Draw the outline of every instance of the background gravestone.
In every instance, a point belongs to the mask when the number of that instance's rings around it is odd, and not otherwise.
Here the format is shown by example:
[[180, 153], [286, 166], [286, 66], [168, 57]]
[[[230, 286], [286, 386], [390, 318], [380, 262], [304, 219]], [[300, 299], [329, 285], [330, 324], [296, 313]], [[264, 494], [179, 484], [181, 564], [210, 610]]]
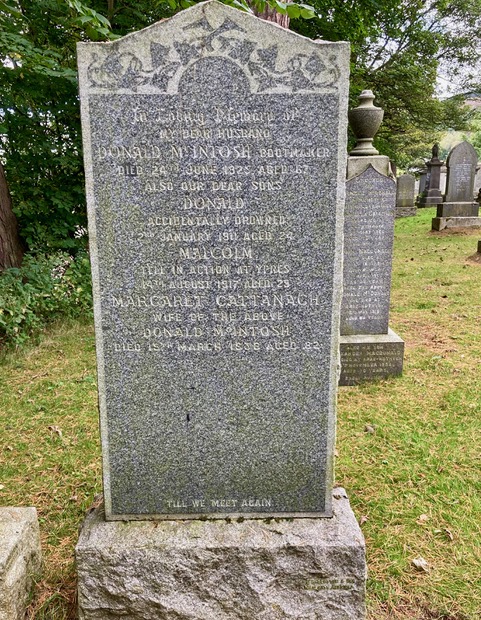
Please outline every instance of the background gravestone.
[[343, 292], [341, 315], [341, 335], [366, 334], [379, 334], [388, 332], [394, 222], [396, 187], [394, 179], [383, 175], [370, 166], [363, 173], [348, 180], [346, 184], [346, 195], [344, 239]]
[[415, 196], [415, 177], [410, 174], [403, 174], [397, 178], [396, 205], [395, 218], [403, 217], [407, 217], [416, 215]]
[[[396, 184], [392, 176], [388, 157], [376, 155], [348, 157], [344, 228], [343, 294], [341, 312], [341, 340], [340, 344], [341, 364], [340, 385], [351, 385], [371, 380], [402, 374], [404, 343], [389, 327], [389, 311], [396, 198]], [[363, 136], [362, 121], [359, 134]], [[364, 105], [354, 110], [366, 109]]]
[[340, 245], [339, 210], [342, 205], [346, 115], [348, 45], [318, 44], [216, 3], [207, 3], [110, 44], [79, 44], [79, 68], [94, 284], [106, 513], [108, 519], [275, 514], [330, 515], [338, 320], [340, 296]]
[[447, 170], [446, 193], [443, 204], [437, 206], [437, 216], [432, 221], [432, 230], [441, 230], [445, 228], [481, 226], [481, 220], [478, 216], [479, 204], [474, 201], [474, 186], [477, 163], [477, 154], [473, 146], [467, 142], [462, 142], [454, 147], [451, 151], [446, 162]]
[[428, 161], [426, 161], [426, 172], [425, 181], [421, 184], [420, 182], [420, 194], [417, 200], [417, 207], [431, 207], [441, 204], [443, 200], [441, 189], [441, 173], [444, 163], [439, 158], [439, 146], [435, 143], [432, 148], [432, 158]]
[[[316, 43], [223, 4], [209, 1], [110, 44], [79, 44], [79, 71], [93, 273], [104, 474], [105, 512], [99, 507], [85, 520], [76, 550], [79, 591], [79, 617], [85, 620], [164, 618], [234, 620], [258, 618], [315, 618], [321, 609], [325, 620], [364, 620], [366, 568], [363, 537], [343, 490], [331, 490], [338, 355], [349, 50], [347, 43]], [[313, 518], [270, 521], [269, 516]]]

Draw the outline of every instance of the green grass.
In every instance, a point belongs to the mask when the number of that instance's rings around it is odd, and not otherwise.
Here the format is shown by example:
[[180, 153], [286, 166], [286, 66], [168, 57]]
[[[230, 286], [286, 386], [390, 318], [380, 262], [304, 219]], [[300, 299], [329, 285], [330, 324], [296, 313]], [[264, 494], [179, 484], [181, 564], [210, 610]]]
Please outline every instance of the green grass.
[[[392, 292], [391, 327], [406, 341], [405, 368], [403, 377], [352, 388], [341, 388], [339, 395], [336, 482], [346, 487], [367, 541], [369, 573], [368, 592], [369, 620], [478, 620], [481, 616], [481, 475], [480, 440], [481, 418], [481, 317], [480, 294], [481, 265], [465, 260], [475, 252], [479, 233], [460, 234], [430, 233], [431, 208], [396, 223], [395, 252]], [[75, 618], [75, 574], [72, 555], [79, 525], [101, 486], [93, 328], [89, 324], [69, 323], [50, 329], [39, 346], [5, 357], [0, 365], [0, 424], [3, 429], [0, 448], [0, 501], [2, 505], [36, 505], [39, 514], [45, 565], [28, 618], [39, 620], [70, 620]], [[420, 556], [428, 562], [429, 572], [416, 570], [411, 561]], [[374, 432], [366, 432], [366, 425], [374, 426]]]
[[75, 574], [73, 562], [73, 551], [79, 526], [96, 493], [100, 493], [100, 453], [98, 433], [94, 334], [92, 326], [79, 323], [69, 323], [57, 327], [46, 334], [40, 345], [25, 353], [11, 354], [2, 361], [0, 380], [0, 426], [2, 430], [0, 449], [0, 505], [31, 505], [37, 508], [40, 524], [44, 557], [44, 570], [29, 617], [45, 620], [58, 620], [75, 617]]
[[[481, 617], [481, 483], [479, 439], [481, 427], [481, 344], [480, 265], [465, 260], [475, 252], [481, 231], [462, 234], [429, 233], [433, 209], [425, 209], [417, 217], [396, 221], [396, 227], [390, 325], [406, 342], [404, 376], [356, 388], [341, 388], [339, 398], [337, 482], [347, 488], [355, 512], [364, 522], [362, 526], [367, 541], [369, 572], [368, 594], [370, 619], [399, 618], [405, 619], [474, 620]], [[429, 563], [429, 572], [416, 570], [411, 561], [420, 556]], [[365, 432], [366, 425], [375, 426], [375, 433]]]

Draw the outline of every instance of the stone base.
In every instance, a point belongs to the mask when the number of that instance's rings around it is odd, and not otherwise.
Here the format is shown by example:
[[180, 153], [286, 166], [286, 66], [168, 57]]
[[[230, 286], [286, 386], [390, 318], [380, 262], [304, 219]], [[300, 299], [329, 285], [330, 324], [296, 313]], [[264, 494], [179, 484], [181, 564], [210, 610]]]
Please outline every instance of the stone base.
[[445, 229], [458, 228], [477, 227], [481, 227], [481, 217], [437, 217], [432, 219], [432, 230], [441, 231]]
[[41, 556], [39, 527], [35, 508], [1, 507], [0, 512], [0, 620], [24, 620], [34, 576], [40, 571], [41, 563]]
[[411, 206], [413, 207], [396, 207], [395, 212], [395, 218], [399, 218], [406, 217], [416, 216], [417, 212], [417, 207], [415, 206]]
[[379, 334], [340, 336], [340, 348], [341, 370], [339, 382], [340, 386], [354, 385], [373, 380], [402, 375], [404, 350], [404, 342], [396, 333], [389, 329], [388, 334]]
[[425, 196], [421, 195], [416, 199], [416, 204], [418, 208], [427, 208], [441, 205], [443, 202], [443, 197], [440, 191], [438, 195]]
[[337, 488], [334, 492], [333, 518], [312, 518], [221, 521], [217, 520], [105, 522], [103, 508], [97, 508], [88, 515], [82, 527], [76, 550], [79, 596], [79, 620], [147, 620], [365, 620], [365, 591], [366, 571], [364, 539], [344, 490]]
[[436, 216], [437, 218], [458, 217], [478, 217], [479, 213], [479, 204], [476, 202], [465, 202], [461, 203], [457, 202], [445, 202], [441, 205], [438, 204]]

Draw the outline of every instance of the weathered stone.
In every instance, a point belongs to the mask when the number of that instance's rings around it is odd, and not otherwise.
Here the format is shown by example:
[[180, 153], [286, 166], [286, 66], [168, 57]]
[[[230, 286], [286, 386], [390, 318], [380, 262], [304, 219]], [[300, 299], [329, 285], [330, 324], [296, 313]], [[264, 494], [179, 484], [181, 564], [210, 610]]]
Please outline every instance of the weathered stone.
[[188, 518], [204, 515], [330, 515], [337, 364], [343, 195], [345, 164], [349, 52], [347, 43], [317, 43], [214, 1], [202, 3], [142, 31], [109, 43], [79, 44], [79, 71], [94, 289], [106, 510], [107, 519]]
[[443, 203], [437, 207], [436, 217], [432, 221], [432, 230], [438, 230], [457, 227], [476, 227], [481, 226], [481, 218], [478, 217], [479, 205], [473, 198], [477, 161], [477, 155], [473, 146], [467, 142], [462, 142], [452, 149], [447, 160], [447, 181], [445, 198]]
[[404, 341], [390, 328], [387, 334], [377, 335], [366, 335], [342, 336], [340, 345], [341, 355], [341, 372], [339, 384], [343, 386], [354, 385], [367, 381], [386, 378], [403, 374]]
[[41, 565], [41, 556], [39, 527], [35, 508], [0, 507], [0, 620], [23, 620], [30, 595], [34, 577], [38, 575]]
[[421, 194], [425, 191], [427, 180], [427, 168], [425, 168], [420, 172], [419, 183], [419, 194]]
[[[365, 157], [367, 168], [359, 175], [353, 177], [353, 168], [357, 169], [359, 164], [348, 158], [344, 234], [344, 279], [341, 315], [341, 329], [340, 352], [341, 369], [339, 385], [350, 385], [402, 373], [404, 342], [388, 327], [394, 229], [394, 218], [396, 199], [396, 186], [394, 180], [378, 170], [390, 170], [388, 157]], [[376, 160], [377, 170], [368, 164], [371, 159]], [[379, 163], [380, 158], [385, 160], [384, 167]]]
[[385, 156], [380, 155], [378, 156], [372, 156], [368, 157], [364, 156], [348, 156], [347, 179], [348, 180], [361, 174], [370, 167], [377, 171], [380, 174], [386, 176], [392, 176], [391, 164], [389, 158]]
[[394, 222], [394, 214], [396, 195], [396, 184], [392, 178], [380, 174], [371, 167], [360, 175], [347, 181], [344, 232], [343, 297], [341, 311], [341, 335], [366, 334], [378, 334], [387, 333], [388, 329]]
[[354, 517], [343, 489], [334, 489], [333, 519], [214, 521], [105, 522], [102, 509], [97, 509], [88, 516], [82, 528], [76, 552], [79, 581], [79, 620], [113, 620], [117, 618], [171, 620], [364, 620], [366, 567], [363, 535]]
[[404, 174], [397, 178], [396, 201], [396, 207], [395, 216], [396, 218], [414, 216], [417, 211], [415, 203], [415, 176], [408, 174]]
[[446, 162], [447, 170], [447, 181], [445, 203], [472, 203], [474, 194], [474, 181], [476, 173], [477, 159], [477, 154], [473, 146], [465, 141], [455, 146], [451, 151]]
[[442, 205], [438, 205], [437, 210], [437, 217], [477, 217], [479, 212], [479, 204], [476, 202], [472, 202], [468, 203], [445, 203]]
[[420, 207], [430, 207], [443, 203], [443, 197], [440, 189], [441, 179], [441, 171], [444, 164], [439, 158], [439, 148], [437, 144], [434, 144], [432, 150], [432, 159], [426, 162], [426, 166], [427, 170], [425, 180], [422, 186], [422, 193], [418, 196], [417, 205]]
[[470, 217], [464, 216], [462, 217], [437, 217], [432, 219], [432, 230], [441, 231], [445, 229], [460, 228], [476, 228], [481, 227], [481, 217]]

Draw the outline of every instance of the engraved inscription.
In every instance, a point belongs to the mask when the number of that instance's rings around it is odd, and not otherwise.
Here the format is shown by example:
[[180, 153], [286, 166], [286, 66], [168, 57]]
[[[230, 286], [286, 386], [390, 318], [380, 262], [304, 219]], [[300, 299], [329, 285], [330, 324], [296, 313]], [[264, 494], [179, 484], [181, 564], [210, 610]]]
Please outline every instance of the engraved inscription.
[[393, 180], [378, 173], [372, 168], [368, 168], [365, 172], [347, 182], [346, 193], [344, 252], [344, 271], [343, 296], [341, 314], [341, 335], [387, 333], [389, 308], [393, 237], [395, 198], [395, 184]]
[[342, 362], [340, 384], [343, 385], [351, 385], [359, 383], [365, 380], [379, 379], [397, 375], [402, 371], [403, 355], [403, 344], [375, 343], [369, 343], [355, 344], [341, 343], [341, 358]]
[[92, 249], [102, 431], [105, 467], [106, 518], [194, 518], [200, 515], [331, 515], [330, 500], [334, 397], [336, 315], [340, 294], [336, 270], [341, 260], [337, 242], [343, 190], [338, 183], [344, 168], [344, 125], [349, 55], [346, 44], [315, 43], [219, 3], [202, 3], [177, 16], [112, 43], [81, 45], [80, 85], [85, 143], [90, 235]]
[[[95, 160], [101, 174], [118, 176], [126, 192], [140, 190], [153, 201], [154, 210], [138, 202], [132, 206], [132, 213], [143, 213], [131, 228], [132, 239], [148, 248], [155, 243], [161, 260], [140, 264], [134, 289], [110, 295], [111, 308], [141, 311], [145, 325], [140, 334], [115, 343], [116, 347], [127, 347], [131, 339], [135, 340], [135, 351], [191, 353], [197, 351], [214, 354], [224, 351], [241, 351], [254, 354], [260, 350], [270, 351], [315, 350], [314, 340], [299, 341], [300, 314], [295, 312], [283, 317], [283, 327], [267, 324], [281, 322], [272, 312], [284, 308], [314, 308], [321, 305], [320, 295], [298, 291], [296, 271], [301, 265], [294, 266], [288, 261], [273, 264], [270, 258], [299, 240], [296, 213], [278, 209], [278, 192], [292, 192], [297, 185], [310, 179], [315, 167], [329, 158], [328, 146], [300, 146], [292, 144], [279, 128], [287, 116], [293, 124], [302, 124], [301, 108], [266, 111], [253, 100], [246, 111], [218, 105], [195, 110], [186, 107], [170, 113], [164, 97], [155, 96], [156, 105], [139, 105], [127, 111], [121, 144], [102, 134], [94, 151]], [[264, 326], [255, 328], [246, 324], [250, 320], [248, 311], [262, 312]], [[227, 321], [219, 311], [230, 311], [229, 327], [219, 327], [218, 323]], [[158, 125], [175, 122], [168, 132]], [[214, 136], [220, 137], [220, 142], [212, 143]], [[98, 106], [103, 105], [103, 98], [97, 98]], [[225, 125], [235, 124], [235, 132]], [[269, 124], [269, 131], [258, 125]], [[320, 132], [318, 142], [326, 139]], [[158, 204], [156, 194], [163, 195]], [[237, 142], [240, 134], [245, 142]], [[234, 318], [233, 311], [242, 310]], [[317, 164], [302, 163], [311, 160]]]

